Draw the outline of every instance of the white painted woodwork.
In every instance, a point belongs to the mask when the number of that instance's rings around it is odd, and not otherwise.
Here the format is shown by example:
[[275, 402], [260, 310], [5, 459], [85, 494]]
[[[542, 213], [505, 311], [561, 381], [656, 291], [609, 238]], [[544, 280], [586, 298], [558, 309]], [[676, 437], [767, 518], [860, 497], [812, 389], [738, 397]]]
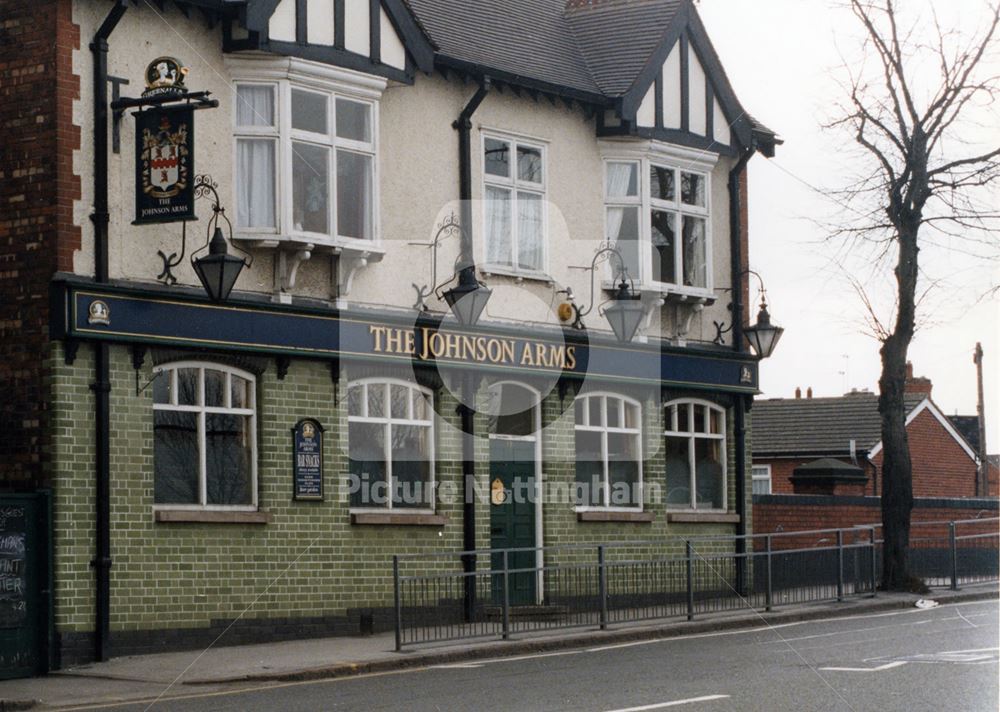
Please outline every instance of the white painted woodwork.
[[345, 48], [349, 51], [366, 56], [370, 56], [370, 9], [369, 0], [345, 0], [344, 6], [345, 10]]
[[380, 7], [380, 34], [381, 42], [380, 55], [382, 63], [399, 69], [406, 69], [405, 48], [384, 9]]
[[309, 0], [307, 4], [307, 39], [310, 44], [332, 46], [335, 41], [335, 17], [334, 0]]
[[719, 144], [728, 146], [731, 142], [731, 134], [729, 124], [722, 110], [716, 97], [714, 104], [713, 126], [714, 140]]
[[280, 41], [285, 41], [294, 42], [296, 39], [296, 4], [295, 0], [281, 0], [271, 17], [269, 21], [268, 34], [270, 39]]
[[695, 51], [688, 45], [688, 52], [689, 124], [689, 132], [704, 136], [707, 132], [706, 109], [706, 79], [704, 70]]
[[671, 50], [663, 66], [663, 120], [665, 128], [676, 129], [681, 129], [681, 107], [680, 42], [678, 41]]
[[639, 107], [637, 113], [637, 125], [641, 127], [655, 127], [655, 83], [650, 86]]

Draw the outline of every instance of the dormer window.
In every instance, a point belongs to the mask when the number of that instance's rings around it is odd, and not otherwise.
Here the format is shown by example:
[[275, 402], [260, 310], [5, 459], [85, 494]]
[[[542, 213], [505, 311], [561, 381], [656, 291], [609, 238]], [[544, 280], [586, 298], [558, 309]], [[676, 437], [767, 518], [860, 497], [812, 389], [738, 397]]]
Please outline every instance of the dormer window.
[[681, 163], [651, 158], [625, 160], [608, 159], [605, 163], [605, 224], [607, 237], [622, 253], [631, 276], [637, 283], [671, 292], [710, 297], [712, 288], [708, 174]]

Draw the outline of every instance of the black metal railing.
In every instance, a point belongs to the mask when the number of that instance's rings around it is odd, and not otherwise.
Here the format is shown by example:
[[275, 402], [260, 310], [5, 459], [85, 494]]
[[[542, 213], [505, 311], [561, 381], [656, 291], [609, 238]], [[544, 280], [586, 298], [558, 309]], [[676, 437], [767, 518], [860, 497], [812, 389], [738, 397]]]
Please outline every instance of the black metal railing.
[[[842, 601], [851, 596], [875, 596], [882, 564], [878, 524], [848, 528], [733, 536], [713, 536], [674, 540], [657, 540], [399, 555], [393, 557], [396, 647], [477, 638], [501, 638], [578, 627], [604, 628], [613, 624], [679, 617], [688, 618], [725, 611], [760, 610], [809, 602]], [[934, 585], [946, 586], [998, 580], [998, 518], [912, 524], [911, 563], [914, 573]], [[472, 576], [476, 595], [470, 611], [464, 597], [465, 581]], [[461, 565], [464, 557], [474, 555], [480, 568], [465, 573]], [[533, 551], [535, 566], [512, 566]], [[736, 540], [745, 540], [744, 552], [737, 552]]]

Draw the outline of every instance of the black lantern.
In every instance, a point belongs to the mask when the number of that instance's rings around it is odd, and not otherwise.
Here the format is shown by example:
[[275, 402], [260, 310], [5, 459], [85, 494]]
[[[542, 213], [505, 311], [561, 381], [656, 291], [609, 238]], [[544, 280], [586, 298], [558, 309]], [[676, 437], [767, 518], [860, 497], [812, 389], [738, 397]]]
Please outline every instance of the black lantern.
[[193, 267], [201, 282], [212, 301], [219, 302], [225, 301], [229, 296], [236, 281], [246, 263], [244, 259], [228, 254], [228, 248], [221, 228], [216, 226], [208, 248], [209, 252], [207, 256], [192, 260]]
[[762, 359], [770, 357], [784, 331], [782, 327], [771, 324], [766, 302], [763, 297], [757, 317], [757, 323], [744, 329], [744, 334], [750, 346], [758, 357]]
[[632, 340], [645, 314], [645, 310], [641, 303], [640, 295], [632, 293], [624, 273], [611, 305], [604, 308], [603, 313], [610, 325], [618, 341], [626, 344]]
[[229, 230], [231, 241], [232, 233], [232, 226], [219, 202], [218, 195], [213, 186], [204, 184], [198, 187], [214, 194], [213, 215], [208, 224], [208, 229], [213, 234], [207, 246], [208, 254], [201, 257], [196, 256], [207, 248], [205, 246], [191, 255], [191, 264], [211, 300], [215, 302], [225, 301], [229, 296], [243, 268], [252, 265], [252, 258], [246, 253], [244, 258], [230, 255], [226, 239], [220, 225], [220, 219], [224, 220]]
[[575, 313], [575, 318], [572, 325], [576, 329], [584, 329], [582, 318], [591, 312], [595, 304], [594, 299], [595, 292], [594, 279], [597, 264], [602, 258], [609, 259], [613, 257], [617, 258], [620, 280], [610, 305], [603, 307], [601, 312], [608, 321], [617, 340], [622, 343], [627, 343], [632, 340], [645, 314], [640, 295], [635, 293], [624, 259], [618, 250], [611, 246], [604, 246], [595, 253], [589, 270], [591, 274], [591, 303], [586, 309], [582, 309], [574, 303], [571, 289], [564, 290]]
[[444, 292], [443, 296], [460, 324], [467, 326], [474, 326], [478, 321], [492, 293], [490, 289], [476, 279], [474, 265], [462, 269], [459, 273], [459, 280], [456, 286]]

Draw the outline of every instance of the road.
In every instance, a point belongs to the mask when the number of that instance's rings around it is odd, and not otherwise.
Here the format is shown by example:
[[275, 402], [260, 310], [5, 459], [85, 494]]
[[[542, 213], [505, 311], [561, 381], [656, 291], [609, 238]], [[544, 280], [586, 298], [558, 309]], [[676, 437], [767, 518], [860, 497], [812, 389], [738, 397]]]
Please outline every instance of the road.
[[166, 694], [188, 693], [182, 697], [130, 705], [77, 708], [114, 710], [255, 711], [369, 710], [414, 711], [563, 710], [577, 712], [641, 712], [662, 709], [684, 712], [918, 712], [927, 711], [996, 712], [998, 708], [998, 656], [1000, 609], [996, 600], [920, 610], [810, 622], [735, 632], [728, 632], [417, 669], [410, 671], [315, 682], [271, 685], [204, 695], [173, 689]]

